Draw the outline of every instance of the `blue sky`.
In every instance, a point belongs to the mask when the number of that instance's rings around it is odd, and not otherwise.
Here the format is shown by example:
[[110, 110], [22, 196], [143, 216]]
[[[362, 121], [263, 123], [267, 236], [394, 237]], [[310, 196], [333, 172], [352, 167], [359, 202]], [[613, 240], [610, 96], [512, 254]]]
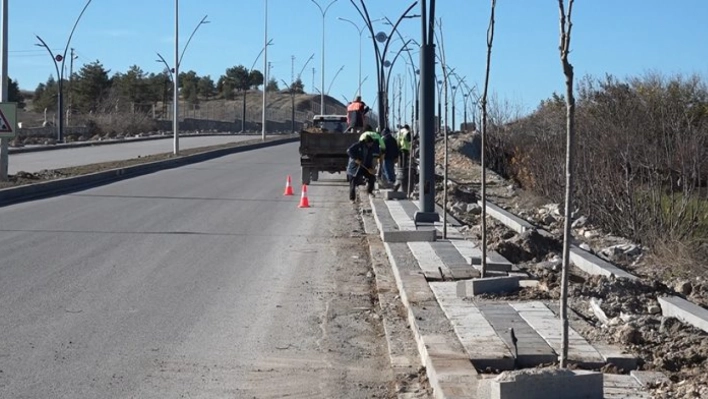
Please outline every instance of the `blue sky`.
[[[588, 74], [599, 77], [607, 73], [620, 77], [640, 75], [649, 71], [708, 75], [708, 59], [705, 52], [708, 35], [708, 0], [575, 0], [571, 59], [578, 77]], [[556, 91], [562, 93], [564, 82], [558, 55], [558, 9], [556, 0], [498, 0], [490, 90], [517, 107], [529, 110]], [[77, 50], [76, 71], [84, 63], [100, 60], [111, 73], [124, 71], [135, 63], [148, 72], [158, 72], [163, 68], [155, 62], [157, 50], [170, 61], [174, 58], [174, 0], [93, 0], [79, 24], [71, 44]], [[180, 43], [181, 47], [202, 16], [208, 15], [210, 24], [201, 26], [194, 38], [181, 65], [182, 70], [194, 70], [200, 75], [211, 75], [215, 82], [227, 67], [240, 64], [250, 67], [263, 45], [264, 0], [180, 0]], [[41, 36], [53, 50], [63, 49], [74, 21], [86, 0], [9, 0], [9, 75], [24, 89], [33, 89], [55, 71], [48, 54], [36, 45], [35, 34]], [[269, 47], [268, 58], [273, 64], [272, 74], [278, 80], [291, 81], [291, 56], [295, 56], [295, 75], [299, 72], [310, 55], [315, 54], [302, 76], [307, 92], [312, 91], [312, 67], [316, 67], [315, 86], [320, 87], [322, 16], [311, 0], [269, 0], [268, 34], [275, 44]], [[442, 18], [448, 64], [471, 85], [482, 85], [485, 65], [486, 35], [490, 0], [438, 0], [437, 15]], [[345, 17], [361, 25], [361, 19], [349, 0], [339, 0], [329, 8], [326, 19], [326, 51], [325, 86], [330, 86], [335, 73], [344, 65], [328, 94], [339, 99], [354, 96], [358, 83], [358, 34], [352, 25], [336, 18]], [[373, 105], [375, 94], [375, 63], [371, 39], [364, 36], [363, 76], [369, 76], [363, 86], [364, 100]], [[413, 2], [406, 0], [366, 0], [371, 19], [387, 16], [394, 20]], [[420, 41], [420, 19], [409, 19], [398, 28], [404, 36]], [[393, 72], [404, 74], [409, 67], [400, 58]], [[375, 30], [390, 31], [390, 26], [375, 22]], [[256, 69], [264, 69], [261, 57]], [[391, 47], [400, 48], [402, 43], [396, 41]], [[418, 4], [413, 10], [417, 15], [421, 8]], [[329, 0], [319, 0], [324, 8]]]

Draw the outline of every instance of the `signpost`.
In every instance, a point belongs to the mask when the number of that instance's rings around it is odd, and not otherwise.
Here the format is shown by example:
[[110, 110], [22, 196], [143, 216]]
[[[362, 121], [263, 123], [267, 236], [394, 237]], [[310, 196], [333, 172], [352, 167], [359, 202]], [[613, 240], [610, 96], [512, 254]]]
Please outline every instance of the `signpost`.
[[12, 139], [16, 136], [17, 128], [17, 103], [11, 102], [4, 102], [0, 104], [0, 138]]

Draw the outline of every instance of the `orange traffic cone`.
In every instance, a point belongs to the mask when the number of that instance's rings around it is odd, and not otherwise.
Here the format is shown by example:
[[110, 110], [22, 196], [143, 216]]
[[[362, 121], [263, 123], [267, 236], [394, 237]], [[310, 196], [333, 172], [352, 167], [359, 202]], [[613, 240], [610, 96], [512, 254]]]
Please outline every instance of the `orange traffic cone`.
[[283, 195], [286, 196], [292, 196], [294, 195], [291, 183], [291, 177], [289, 174], [287, 177], [286, 183], [286, 187]]
[[307, 195], [307, 185], [303, 185], [302, 188], [302, 193], [299, 208], [308, 208], [310, 207], [309, 202]]

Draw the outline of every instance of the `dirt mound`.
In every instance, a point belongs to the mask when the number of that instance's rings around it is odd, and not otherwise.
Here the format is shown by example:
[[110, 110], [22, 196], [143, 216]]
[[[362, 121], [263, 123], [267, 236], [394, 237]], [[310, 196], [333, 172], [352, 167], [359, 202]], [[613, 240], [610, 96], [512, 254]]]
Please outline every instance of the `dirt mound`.
[[561, 243], [553, 237], [544, 235], [535, 230], [528, 230], [507, 240], [499, 242], [491, 247], [493, 249], [512, 263], [521, 263], [531, 261], [542, 261], [549, 253], [561, 250]]

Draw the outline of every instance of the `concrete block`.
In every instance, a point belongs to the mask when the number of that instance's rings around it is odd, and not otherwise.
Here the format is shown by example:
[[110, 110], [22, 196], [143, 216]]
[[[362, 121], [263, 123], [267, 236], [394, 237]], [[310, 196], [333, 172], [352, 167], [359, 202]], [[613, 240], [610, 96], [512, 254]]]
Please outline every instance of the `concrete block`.
[[412, 231], [390, 230], [382, 230], [381, 235], [382, 241], [392, 243], [412, 242], [421, 241], [435, 241], [436, 237], [436, 230], [418, 230]]
[[594, 275], [614, 276], [618, 278], [626, 278], [634, 280], [638, 278], [637, 277], [625, 271], [620, 269], [596, 256], [585, 251], [574, 245], [572, 245], [570, 249], [569, 258], [574, 265], [587, 273]]
[[634, 370], [629, 373], [637, 382], [640, 386], [645, 387], [651, 387], [670, 382], [669, 378], [663, 373], [658, 371], [644, 371]]
[[682, 298], [674, 296], [668, 297], [659, 297], [658, 299], [664, 317], [674, 317], [684, 322], [702, 330], [708, 333], [708, 310], [694, 304]]
[[[512, 270], [512, 264], [509, 262], [503, 262], [493, 261], [488, 258], [486, 264], [487, 270], [494, 271], [499, 271], [508, 272]], [[471, 259], [471, 265], [475, 266], [480, 265], [481, 267], [481, 257], [477, 257], [473, 256]]]
[[[527, 221], [487, 201], [486, 204], [486, 210], [488, 214], [501, 222], [511, 229], [519, 233], [522, 233], [527, 230], [535, 228]], [[482, 204], [481, 199], [478, 203], [481, 207]]]
[[491, 382], [490, 393], [490, 399], [603, 399], [603, 373], [579, 370], [539, 369], [518, 371], [505, 372]]
[[403, 200], [407, 198], [406, 193], [404, 192], [398, 191], [384, 190], [383, 193], [383, 198], [386, 200]]
[[638, 366], [638, 360], [636, 356], [628, 353], [623, 353], [622, 349], [616, 346], [604, 344], [594, 343], [592, 345], [601, 355], [608, 364], [612, 364], [625, 371], [635, 370]]
[[490, 293], [511, 292], [518, 289], [520, 277], [514, 276], [516, 277], [503, 276], [505, 277], [489, 277], [470, 280], [457, 281], [457, 296], [461, 298], [470, 297], [481, 294]]

